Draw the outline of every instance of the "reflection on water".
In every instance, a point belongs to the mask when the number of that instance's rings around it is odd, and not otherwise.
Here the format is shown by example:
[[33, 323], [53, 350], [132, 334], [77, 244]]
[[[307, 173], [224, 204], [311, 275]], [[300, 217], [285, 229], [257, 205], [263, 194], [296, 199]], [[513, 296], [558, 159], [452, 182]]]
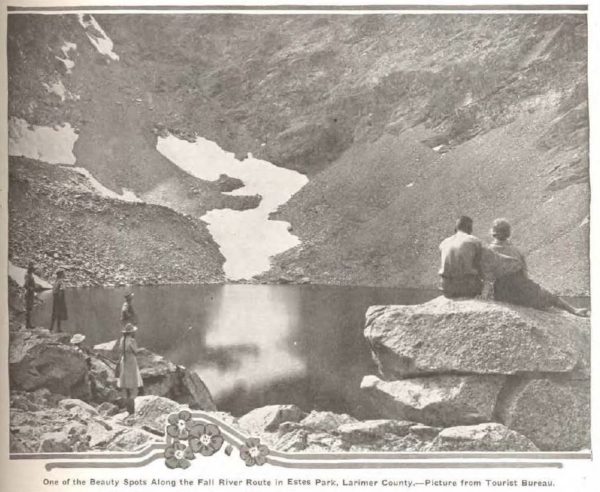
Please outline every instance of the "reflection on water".
[[[408, 304], [424, 302], [435, 296], [437, 292], [402, 289], [324, 286], [259, 285], [205, 285], [186, 286], [134, 287], [134, 306], [140, 319], [139, 344], [197, 371], [214, 395], [219, 408], [240, 415], [253, 408], [274, 403], [294, 403], [306, 410], [319, 408], [369, 417], [371, 410], [359, 391], [360, 381], [365, 374], [374, 373], [375, 368], [363, 335], [365, 312], [368, 306], [378, 304]], [[69, 289], [67, 296], [69, 319], [65, 324], [67, 331], [85, 333], [92, 344], [113, 340], [119, 333], [119, 315], [125, 289], [120, 288]], [[35, 314], [36, 322], [48, 325], [50, 317], [50, 303], [46, 302]]]

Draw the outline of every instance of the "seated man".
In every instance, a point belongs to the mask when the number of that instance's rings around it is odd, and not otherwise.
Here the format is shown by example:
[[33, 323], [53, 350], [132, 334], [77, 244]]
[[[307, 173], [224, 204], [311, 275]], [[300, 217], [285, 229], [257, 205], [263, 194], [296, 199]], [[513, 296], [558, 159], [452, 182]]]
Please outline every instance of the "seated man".
[[528, 277], [525, 257], [509, 240], [511, 233], [511, 225], [504, 219], [496, 219], [493, 224], [491, 232], [494, 239], [490, 246], [491, 250], [497, 253], [519, 259], [523, 263], [523, 268], [516, 272], [508, 273], [497, 277], [494, 283], [494, 298], [499, 301], [532, 307], [538, 309], [546, 309], [553, 306], [579, 316], [589, 316], [588, 310], [584, 308], [579, 309], [572, 306], [535, 282]]
[[439, 273], [441, 280], [441, 289], [447, 298], [468, 297], [476, 297], [482, 294], [484, 279], [490, 283], [498, 272], [511, 273], [522, 269], [522, 262], [518, 259], [494, 252], [486, 248], [478, 238], [472, 235], [473, 220], [466, 216], [461, 216], [456, 223], [455, 234], [446, 239], [440, 244], [441, 258], [441, 267]]

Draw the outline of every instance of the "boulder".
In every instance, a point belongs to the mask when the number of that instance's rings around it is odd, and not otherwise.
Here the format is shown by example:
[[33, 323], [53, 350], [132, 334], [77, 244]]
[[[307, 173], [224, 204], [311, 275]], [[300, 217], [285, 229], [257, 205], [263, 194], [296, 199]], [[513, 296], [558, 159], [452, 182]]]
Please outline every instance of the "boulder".
[[192, 371], [179, 366], [181, 382], [179, 394], [175, 394], [174, 398], [178, 401], [189, 404], [191, 408], [207, 411], [216, 411], [217, 408], [210, 392], [205, 384], [198, 374]]
[[159, 441], [160, 438], [147, 431], [137, 428], [131, 428], [124, 431], [114, 438], [114, 440], [107, 445], [106, 449], [112, 451], [134, 451], [142, 448], [149, 444], [149, 443]]
[[276, 431], [281, 423], [286, 422], [298, 422], [303, 419], [307, 414], [295, 405], [271, 405], [259, 408], [253, 410], [238, 419], [238, 426], [244, 431], [250, 434], [260, 434], [264, 432], [272, 432]]
[[504, 425], [497, 423], [483, 423], [479, 425], [450, 427], [442, 430], [433, 441], [428, 451], [538, 451], [538, 448], [526, 437], [513, 430], [509, 429]]
[[506, 393], [498, 410], [500, 420], [508, 427], [525, 435], [540, 449], [546, 451], [571, 451], [591, 448], [590, 429], [591, 424], [590, 407], [590, 388], [589, 381], [566, 380], [544, 378], [538, 379], [525, 379], [512, 386]]
[[166, 398], [154, 395], [140, 396], [135, 399], [135, 406], [134, 425], [138, 427], [144, 426], [160, 434], [165, 434], [165, 428], [169, 414], [177, 412], [185, 407], [178, 403]]
[[82, 410], [90, 415], [97, 416], [99, 412], [93, 407], [89, 404], [81, 400], [75, 399], [64, 399], [59, 402], [59, 407], [67, 410], [71, 410], [73, 408], [77, 408]]
[[397, 379], [428, 374], [453, 373], [502, 374], [515, 374], [525, 372], [555, 372], [566, 373], [574, 370], [589, 371], [590, 348], [589, 343], [590, 319], [577, 317], [563, 312], [545, 311], [499, 303], [472, 299], [454, 300], [439, 297], [425, 304], [406, 306], [372, 306], [367, 310], [365, 335], [370, 345], [372, 353], [382, 375], [387, 379]]
[[11, 332], [10, 336], [9, 359], [9, 368], [11, 388], [18, 390], [32, 391], [42, 388], [64, 395], [79, 394], [86, 380], [87, 370], [85, 359], [82, 354], [69, 345], [64, 343], [65, 334], [54, 334], [44, 329], [35, 329]]
[[112, 403], [108, 402], [103, 402], [103, 403], [99, 405], [97, 410], [101, 415], [109, 417], [115, 415], [119, 412], [119, 407], [116, 405]]
[[303, 419], [299, 423], [300, 426], [307, 428], [313, 431], [331, 432], [335, 432], [341, 425], [351, 423], [356, 423], [360, 421], [346, 414], [338, 414], [327, 411], [317, 411], [315, 410], [311, 412]]
[[272, 448], [285, 452], [298, 452], [298, 451], [315, 453], [336, 452], [348, 451], [349, 445], [343, 441], [340, 437], [327, 432], [311, 432], [305, 429], [296, 429], [288, 433], [283, 434], [273, 443]]
[[337, 431], [342, 439], [347, 442], [354, 445], [377, 440], [382, 438], [387, 434], [392, 434], [396, 436], [403, 436], [407, 435], [412, 425], [413, 427], [415, 422], [383, 419], [377, 420], [369, 420], [353, 423], [343, 424], [339, 426]]
[[431, 440], [437, 436], [442, 429], [439, 427], [429, 426], [422, 424], [417, 424], [410, 427], [409, 434], [414, 436], [418, 439], [426, 441], [427, 440]]
[[374, 376], [365, 376], [360, 387], [369, 394], [374, 401], [381, 415], [386, 418], [409, 420], [435, 426], [450, 426], [491, 421], [498, 395], [505, 381], [505, 376], [483, 375], [464, 376], [456, 375], [441, 375], [385, 382]]
[[72, 441], [69, 435], [64, 431], [57, 432], [45, 433], [42, 437], [38, 452], [72, 452]]

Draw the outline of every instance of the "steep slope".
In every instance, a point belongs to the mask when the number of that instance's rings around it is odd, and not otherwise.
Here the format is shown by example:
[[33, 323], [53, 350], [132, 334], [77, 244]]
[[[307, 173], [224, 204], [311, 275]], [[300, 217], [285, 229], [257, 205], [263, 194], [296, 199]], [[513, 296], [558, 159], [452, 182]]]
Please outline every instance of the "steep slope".
[[41, 277], [51, 279], [58, 265], [66, 270], [68, 282], [75, 285], [139, 284], [172, 283], [176, 282], [207, 283], [224, 281], [221, 264], [223, 259], [203, 225], [193, 218], [186, 218], [167, 208], [143, 203], [130, 203], [100, 197], [91, 189], [86, 178], [68, 169], [21, 158], [10, 158], [9, 226], [11, 233], [9, 244], [9, 255], [13, 264], [24, 265], [33, 260]]
[[155, 150], [158, 136], [168, 133], [191, 140], [200, 135], [241, 156], [248, 154], [308, 174], [310, 181], [276, 216], [289, 222], [303, 244], [276, 257], [274, 269], [261, 280], [310, 278], [314, 282], [431, 285], [435, 280], [438, 242], [451, 231], [454, 214], [469, 213], [477, 220], [477, 232], [483, 236], [493, 216], [507, 216], [515, 225], [515, 238], [530, 255], [532, 273], [550, 287], [565, 292], [587, 292], [588, 138], [586, 63], [587, 17], [580, 15], [98, 15], [94, 17], [113, 42], [114, 56], [100, 53], [91, 41], [88, 17], [14, 15], [9, 18], [9, 114], [42, 126], [68, 122], [79, 132], [74, 151], [78, 163], [110, 190], [130, 189], [146, 201], [199, 217], [214, 208], [244, 209], [257, 207], [257, 197], [223, 195], [224, 181], [204, 181], [188, 175]]

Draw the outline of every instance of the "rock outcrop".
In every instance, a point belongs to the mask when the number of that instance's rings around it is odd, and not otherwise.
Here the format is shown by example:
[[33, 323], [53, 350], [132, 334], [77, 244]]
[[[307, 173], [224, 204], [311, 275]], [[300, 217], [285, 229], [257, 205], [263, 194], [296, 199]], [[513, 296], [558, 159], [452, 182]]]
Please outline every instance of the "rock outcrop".
[[[194, 372], [175, 364], [161, 356], [142, 347], [137, 355], [137, 361], [144, 384], [144, 390], [146, 394], [161, 396], [181, 403], [188, 404], [190, 408], [211, 411], [215, 411], [216, 407], [208, 389], [200, 377]], [[94, 351], [116, 362], [115, 340], [94, 346]]]
[[85, 392], [85, 379], [87, 372], [85, 357], [72, 346], [68, 344], [69, 334], [56, 334], [42, 328], [37, 328], [32, 330], [10, 331], [9, 350], [9, 371], [11, 388], [17, 390], [34, 391], [38, 389], [45, 388], [54, 393], [65, 395], [79, 395]]
[[133, 451], [153, 442], [163, 440], [166, 419], [168, 414], [188, 407], [157, 396], [145, 396], [136, 398], [136, 413], [129, 418], [126, 413], [114, 413], [106, 414], [101, 411], [103, 404], [96, 407], [80, 400], [70, 398], [57, 401], [49, 392], [43, 390], [35, 392], [23, 392], [11, 391], [10, 448], [12, 453], [59, 452], [74, 452], [110, 450]]
[[537, 451], [538, 449], [528, 438], [514, 431], [499, 423], [487, 423], [474, 426], [462, 426], [446, 428], [440, 432], [433, 442], [430, 449], [432, 451]]
[[567, 314], [559, 314], [499, 303], [474, 300], [452, 301], [441, 296], [427, 303], [411, 306], [372, 306], [367, 312], [365, 335], [381, 372], [386, 378], [395, 379], [427, 374], [458, 373], [483, 374], [516, 374], [526, 372], [569, 373], [579, 366], [589, 369], [589, 322]]
[[[555, 451], [577, 450], [590, 448], [590, 321], [563, 312], [538, 310], [488, 301], [472, 300], [451, 300], [440, 297], [424, 304], [412, 306], [372, 306], [367, 313], [365, 335], [383, 380], [375, 376], [366, 376], [360, 386], [373, 397], [383, 418], [411, 420], [436, 427], [458, 426], [451, 432], [447, 429], [441, 431], [432, 448], [440, 450], [526, 450], [533, 446], [542, 450]], [[469, 424], [481, 424], [477, 426], [462, 427]]]
[[436, 426], [447, 426], [486, 422], [492, 419], [496, 399], [505, 381], [505, 376], [488, 375], [480, 376], [443, 375], [408, 379], [396, 381], [383, 381], [375, 376], [364, 377], [361, 387], [372, 395], [382, 415], [387, 418], [406, 419]]
[[[476, 425], [451, 427], [444, 429], [406, 420], [380, 419], [360, 421], [348, 415], [319, 411], [314, 411], [298, 422], [298, 413], [288, 411], [290, 405], [272, 405], [254, 410], [237, 420], [233, 420], [231, 424], [248, 433], [248, 422], [255, 422], [258, 416], [283, 416], [277, 428], [273, 425], [266, 426], [254, 426], [252, 434], [258, 437], [271, 448], [286, 452], [310, 452], [315, 453], [393, 451], [397, 452], [469, 450], [496, 451], [534, 451], [538, 448], [525, 436], [498, 423], [485, 423]], [[292, 420], [285, 421], [286, 416]]]
[[123, 398], [117, 387], [114, 373], [115, 363], [107, 356], [102, 346], [90, 353], [89, 368], [86, 355], [69, 344], [70, 334], [52, 333], [42, 328], [10, 331], [9, 364], [11, 387], [10, 447], [12, 452], [62, 452], [96, 450], [134, 450], [162, 436], [168, 414], [182, 408], [200, 409], [212, 412], [217, 409], [208, 390], [198, 375], [142, 348], [139, 358], [146, 396], [136, 397], [136, 414], [128, 419], [119, 409]]

